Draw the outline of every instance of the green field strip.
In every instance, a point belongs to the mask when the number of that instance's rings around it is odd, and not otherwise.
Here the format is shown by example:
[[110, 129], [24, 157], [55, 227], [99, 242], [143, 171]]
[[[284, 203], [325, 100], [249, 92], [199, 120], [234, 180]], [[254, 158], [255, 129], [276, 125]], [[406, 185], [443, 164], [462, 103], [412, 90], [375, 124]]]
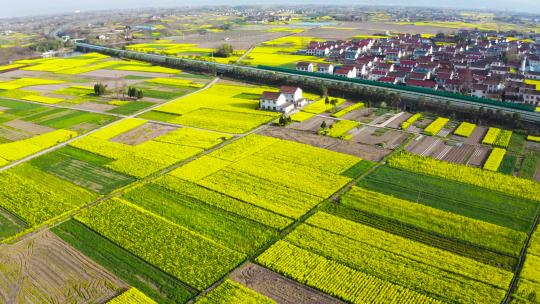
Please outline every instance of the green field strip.
[[513, 229], [526, 232], [531, 226], [535, 216], [540, 208], [539, 204], [533, 201], [502, 194], [494, 191], [479, 187], [443, 179], [441, 178], [383, 166], [358, 183], [358, 185], [369, 190], [377, 191], [404, 199], [473, 218]]
[[197, 292], [191, 287], [127, 251], [113, 242], [81, 223], [75, 220], [70, 220], [50, 230], [56, 234], [65, 241], [130, 285], [135, 287], [143, 292], [159, 303], [185, 303]]
[[509, 271], [513, 271], [517, 263], [517, 257], [513, 256], [461, 240], [450, 238], [447, 236], [441, 235], [432, 231], [427, 231], [411, 225], [408, 225], [398, 221], [386, 218], [344, 206], [338, 203], [328, 203], [323, 209], [323, 211], [352, 221], [360, 223], [397, 235], [438, 248], [470, 258], [491, 266], [500, 267]]

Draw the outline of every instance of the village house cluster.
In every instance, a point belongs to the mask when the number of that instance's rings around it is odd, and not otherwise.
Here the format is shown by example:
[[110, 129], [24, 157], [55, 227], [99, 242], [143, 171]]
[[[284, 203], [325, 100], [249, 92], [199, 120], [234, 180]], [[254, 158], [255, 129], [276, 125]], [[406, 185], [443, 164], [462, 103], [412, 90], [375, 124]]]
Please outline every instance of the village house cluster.
[[420, 35], [402, 34], [386, 38], [340, 41], [310, 42], [307, 48], [298, 52], [300, 54], [327, 58], [325, 63], [298, 62], [295, 68], [299, 71], [324, 73], [349, 78], [358, 78], [394, 84], [419, 87], [465, 94], [474, 96], [534, 105], [540, 105], [540, 91], [536, 90], [536, 85], [526, 83], [525, 79], [540, 80], [540, 39], [525, 42], [519, 39], [510, 39], [496, 32], [460, 31], [454, 36], [463, 38], [444, 37], [439, 39], [425, 38]]

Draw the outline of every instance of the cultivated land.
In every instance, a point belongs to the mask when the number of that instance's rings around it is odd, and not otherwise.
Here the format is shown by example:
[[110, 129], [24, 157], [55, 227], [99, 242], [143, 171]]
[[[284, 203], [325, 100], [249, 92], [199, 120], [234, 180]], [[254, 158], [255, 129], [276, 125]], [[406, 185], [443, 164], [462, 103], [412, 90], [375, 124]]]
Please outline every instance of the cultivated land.
[[[538, 221], [540, 212], [540, 146], [523, 132], [420, 113], [409, 113], [392, 107], [374, 108], [367, 102], [337, 98], [331, 105], [318, 95], [305, 94], [310, 104], [291, 116], [292, 122], [284, 127], [276, 123], [281, 114], [259, 109], [259, 95], [279, 88], [252, 85], [95, 54], [72, 57], [18, 61], [18, 66], [0, 75], [0, 202], [0, 303], [441, 303], [536, 303], [540, 293]], [[205, 44], [198, 33], [187, 34], [184, 41], [160, 41], [130, 46], [137, 50], [206, 58], [218, 40], [229, 34], [231, 43], [250, 48], [252, 43], [262, 43], [241, 58], [246, 64], [264, 64], [270, 61], [286, 67], [298, 58], [292, 54], [316, 37], [324, 38], [334, 30], [338, 35], [376, 33], [381, 22], [347, 23], [338, 29], [327, 25], [302, 28], [251, 26], [230, 34], [199, 23], [196, 28], [214, 29]], [[128, 86], [143, 91], [144, 98], [136, 99], [124, 96]], [[106, 94], [96, 95], [93, 87], [97, 82], [108, 86]], [[251, 42], [240, 38], [247, 30], [256, 32]], [[396, 24], [397, 28], [425, 27], [421, 25]], [[231, 60], [239, 60], [245, 53], [236, 53]]]

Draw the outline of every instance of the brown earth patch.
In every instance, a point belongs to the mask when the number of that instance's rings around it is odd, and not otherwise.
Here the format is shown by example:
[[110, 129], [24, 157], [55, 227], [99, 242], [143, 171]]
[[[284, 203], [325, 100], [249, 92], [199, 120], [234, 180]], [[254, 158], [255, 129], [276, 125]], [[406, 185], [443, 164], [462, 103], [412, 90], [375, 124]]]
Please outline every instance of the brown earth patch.
[[17, 119], [4, 123], [4, 125], [13, 128], [29, 133], [33, 135], [38, 135], [54, 131], [55, 129], [30, 122], [25, 121]]
[[269, 127], [260, 132], [260, 134], [277, 138], [294, 141], [330, 150], [356, 156], [371, 161], [377, 162], [381, 160], [393, 150], [362, 144], [352, 140], [348, 141], [338, 139], [326, 136], [321, 136], [309, 131], [302, 131], [289, 128], [273, 127]]
[[466, 144], [474, 145], [475, 144], [481, 144], [482, 140], [487, 132], [488, 128], [486, 127], [481, 126], [477, 126], [473, 132], [465, 141]]
[[467, 164], [471, 166], [478, 167], [482, 167], [491, 150], [491, 148], [482, 146], [476, 146], [474, 151]]
[[119, 135], [111, 139], [111, 141], [130, 145], [134, 146], [145, 142], [153, 139], [177, 129], [176, 127], [165, 125], [153, 123], [147, 123], [129, 131]]
[[274, 272], [258, 265], [250, 263], [245, 266], [236, 270], [230, 275], [231, 279], [255, 291], [272, 299], [278, 303], [289, 304], [305, 304], [309, 303], [326, 304], [335, 304], [343, 302], [330, 296], [309, 287], [303, 285]]
[[49, 231], [44, 231], [33, 237], [22, 241], [14, 245], [5, 245], [0, 248], [0, 263], [2, 267], [0, 274], [0, 299], [5, 303], [104, 303], [117, 295], [128, 286], [99, 265], [80, 253]]
[[82, 110], [88, 110], [92, 111], [105, 112], [113, 109], [117, 107], [118, 106], [103, 103], [89, 102], [85, 102], [80, 104], [79, 104], [72, 107], [73, 109]]

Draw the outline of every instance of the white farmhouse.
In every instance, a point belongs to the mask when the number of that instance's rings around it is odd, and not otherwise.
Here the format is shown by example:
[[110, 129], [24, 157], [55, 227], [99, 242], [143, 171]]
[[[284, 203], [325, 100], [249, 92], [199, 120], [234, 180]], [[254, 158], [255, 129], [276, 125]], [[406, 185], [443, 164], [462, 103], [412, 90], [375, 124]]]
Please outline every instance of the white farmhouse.
[[302, 100], [303, 98], [303, 92], [301, 88], [297, 87], [286, 86], [282, 86], [280, 90], [281, 92], [285, 97], [287, 102], [296, 103]]
[[288, 102], [286, 96], [280, 92], [272, 92], [264, 91], [260, 98], [260, 109], [265, 110], [275, 111], [279, 112], [288, 113], [294, 109], [294, 105], [292, 102]]

